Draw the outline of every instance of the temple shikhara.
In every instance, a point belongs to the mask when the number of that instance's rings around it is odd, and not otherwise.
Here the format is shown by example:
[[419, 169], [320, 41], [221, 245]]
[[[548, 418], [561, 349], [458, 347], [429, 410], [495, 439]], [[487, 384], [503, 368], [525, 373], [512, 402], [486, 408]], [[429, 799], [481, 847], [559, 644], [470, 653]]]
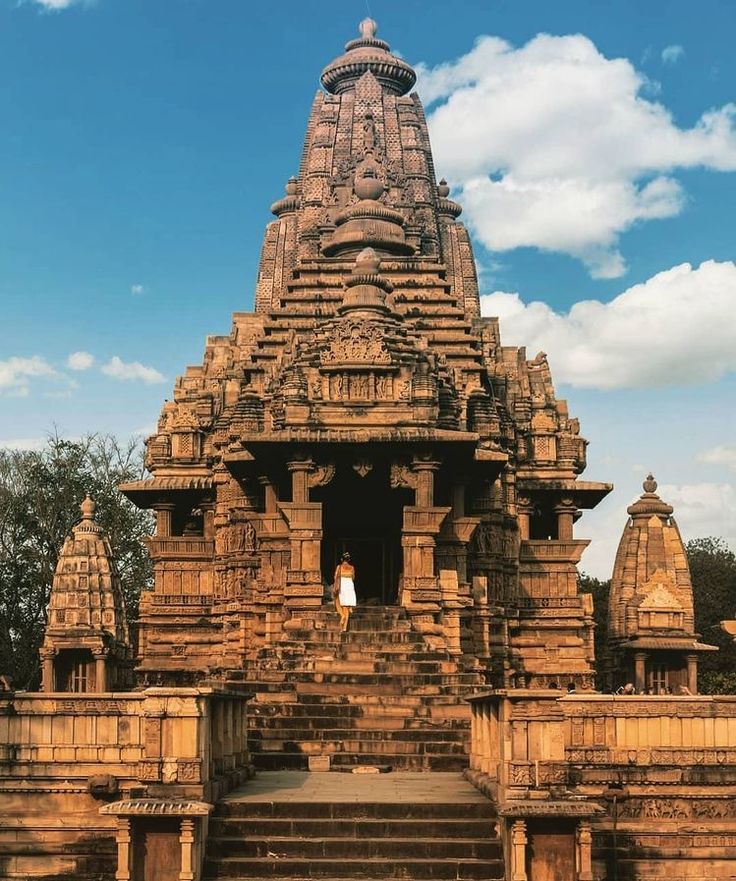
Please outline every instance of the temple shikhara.
[[[651, 474], [625, 520], [611, 587], [607, 656], [595, 659], [592, 597], [579, 592], [577, 566], [588, 542], [575, 534], [578, 519], [607, 495], [612, 485], [583, 479], [587, 445], [565, 401], [557, 398], [546, 356], [505, 344], [497, 318], [482, 316], [471, 241], [446, 180], [438, 179], [414, 70], [377, 36], [376, 23], [367, 18], [343, 53], [323, 69], [296, 175], [288, 179], [265, 232], [252, 312], [235, 312], [230, 335], [208, 337], [202, 365], [185, 368], [147, 443], [147, 478], [119, 488], [136, 506], [156, 512], [156, 531], [147, 542], [156, 574], [131, 637], [110, 545], [88, 499], [59, 559], [42, 651], [43, 691], [0, 695], [0, 879], [116, 879], [120, 881], [287, 878], [505, 879], [509, 881], [687, 881], [736, 878], [736, 698], [698, 696], [697, 657], [713, 649], [695, 632], [692, 583], [672, 507], [659, 497]], [[334, 570], [346, 551], [352, 556], [358, 605], [343, 633], [333, 599]]]

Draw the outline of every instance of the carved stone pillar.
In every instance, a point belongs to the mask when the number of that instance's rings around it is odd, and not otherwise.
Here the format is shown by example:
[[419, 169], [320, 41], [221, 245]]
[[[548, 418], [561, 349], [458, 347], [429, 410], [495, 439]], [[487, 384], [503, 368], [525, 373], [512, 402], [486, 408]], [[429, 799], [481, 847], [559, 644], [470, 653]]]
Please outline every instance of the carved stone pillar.
[[639, 693], [643, 692], [646, 684], [646, 661], [647, 657], [646, 653], [641, 652], [637, 652], [634, 657], [635, 665], [635, 687], [637, 692]]
[[417, 476], [416, 487], [416, 507], [432, 507], [434, 503], [434, 473], [440, 468], [440, 462], [428, 458], [418, 457], [414, 457], [412, 461], [412, 469]]
[[95, 691], [100, 692], [105, 692], [108, 690], [107, 675], [107, 665], [105, 655], [101, 652], [96, 651], [93, 653], [95, 666]]
[[311, 458], [304, 456], [287, 461], [287, 467], [292, 476], [292, 502], [296, 504], [309, 502], [309, 475], [314, 467], [314, 463]]
[[130, 881], [131, 877], [131, 859], [132, 855], [131, 848], [131, 820], [127, 817], [118, 817], [116, 829], [117, 857], [117, 867], [115, 875], [116, 881]]
[[155, 506], [156, 516], [156, 534], [158, 538], [166, 538], [172, 536], [172, 516], [175, 506], [170, 503], [162, 503]]
[[573, 532], [574, 518], [577, 511], [577, 507], [572, 499], [565, 498], [556, 506], [554, 510], [557, 516], [557, 539], [561, 541], [573, 540], [574, 536]]
[[263, 486], [264, 494], [264, 510], [266, 514], [272, 515], [277, 513], [277, 495], [276, 490], [270, 478], [265, 475], [261, 475], [258, 479], [259, 483]]
[[208, 503], [202, 503], [200, 506], [203, 512], [203, 537], [209, 540], [214, 539], [215, 531], [214, 525], [215, 513], [215, 506], [213, 501]]
[[528, 843], [526, 821], [522, 819], [518, 819], [513, 822], [511, 829], [511, 881], [528, 881], [528, 876], [526, 870], [526, 848]]
[[520, 540], [525, 541], [530, 539], [530, 521], [534, 510], [534, 506], [530, 498], [520, 495], [517, 499], [517, 511], [519, 527], [519, 534]]
[[576, 854], [577, 872], [577, 881], [593, 881], [592, 862], [592, 834], [590, 821], [580, 819], [577, 829]]
[[54, 660], [54, 651], [41, 651], [42, 666], [42, 691], [47, 693], [55, 691]]
[[195, 834], [195, 820], [187, 817], [182, 817], [180, 829], [181, 861], [181, 866], [179, 876], [179, 881], [194, 881], [195, 877], [195, 863], [194, 856]]
[[698, 694], [697, 679], [697, 654], [690, 654], [686, 656], [687, 668], [687, 686], [692, 695]]

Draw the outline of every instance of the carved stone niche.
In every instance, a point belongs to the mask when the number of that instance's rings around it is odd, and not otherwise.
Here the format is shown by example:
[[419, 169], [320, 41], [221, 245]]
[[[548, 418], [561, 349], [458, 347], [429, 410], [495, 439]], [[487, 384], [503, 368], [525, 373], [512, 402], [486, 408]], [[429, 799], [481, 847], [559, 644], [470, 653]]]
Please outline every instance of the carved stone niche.
[[186, 431], [175, 431], [171, 437], [171, 450], [172, 458], [182, 461], [196, 461], [200, 459], [202, 455], [202, 433], [197, 430], [188, 430]]

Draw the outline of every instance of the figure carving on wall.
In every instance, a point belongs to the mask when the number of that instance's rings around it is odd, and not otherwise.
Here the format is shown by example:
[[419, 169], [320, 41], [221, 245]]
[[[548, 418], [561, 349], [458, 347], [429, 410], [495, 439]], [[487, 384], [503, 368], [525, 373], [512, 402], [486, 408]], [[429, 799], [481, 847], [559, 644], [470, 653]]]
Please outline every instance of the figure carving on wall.
[[333, 478], [335, 473], [335, 467], [334, 463], [317, 464], [308, 477], [308, 484], [311, 488], [329, 485]]
[[417, 485], [417, 475], [408, 464], [400, 462], [392, 462], [390, 469], [390, 484], [391, 488], [409, 488], [416, 489]]
[[363, 127], [363, 148], [366, 153], [374, 151], [377, 146], [377, 134], [374, 117], [370, 109], [365, 112]]
[[252, 552], [256, 550], [257, 538], [256, 531], [251, 521], [246, 521], [243, 530], [243, 547], [245, 551]]

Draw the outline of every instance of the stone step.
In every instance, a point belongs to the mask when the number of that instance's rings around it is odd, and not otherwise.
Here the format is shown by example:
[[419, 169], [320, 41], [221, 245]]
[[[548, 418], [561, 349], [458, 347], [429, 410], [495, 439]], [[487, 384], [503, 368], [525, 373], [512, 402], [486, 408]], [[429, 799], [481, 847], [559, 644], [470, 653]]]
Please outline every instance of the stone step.
[[466, 730], [440, 729], [440, 730], [427, 727], [406, 728], [402, 727], [394, 728], [383, 727], [378, 730], [367, 729], [363, 730], [351, 728], [345, 729], [332, 727], [322, 728], [310, 725], [301, 728], [289, 727], [293, 720], [286, 720], [288, 725], [259, 726], [257, 738], [251, 734], [248, 742], [257, 743], [275, 740], [284, 741], [333, 741], [338, 743], [359, 740], [364, 743], [368, 741], [404, 741], [413, 743], [428, 740], [436, 743], [443, 742], [466, 742]]
[[205, 862], [205, 876], [216, 870], [215, 878], [246, 879], [257, 877], [302, 878], [308, 870], [306, 877], [335, 878], [400, 879], [451, 879], [455, 881], [473, 881], [477, 879], [502, 879], [497, 861], [466, 859], [461, 860], [415, 859], [384, 859], [378, 858], [349, 860], [344, 858], [332, 859], [310, 859], [306, 865], [304, 859], [275, 859], [271, 857], [231, 858], [222, 857], [214, 861], [208, 858]]
[[[212, 819], [221, 818], [233, 820], [283, 819], [293, 821], [304, 819], [325, 821], [343, 820], [363, 823], [369, 820], [396, 821], [494, 820], [497, 815], [493, 802], [479, 798], [472, 801], [444, 801], [440, 798], [435, 801], [375, 801], [363, 800], [359, 803], [352, 801], [296, 801], [291, 798], [280, 800], [276, 789], [269, 800], [258, 800], [242, 799], [235, 793], [218, 802], [212, 815]], [[321, 776], [316, 781], [321, 782]]]
[[426, 755], [449, 755], [466, 756], [465, 738], [456, 738], [449, 740], [440, 740], [434, 739], [435, 732], [428, 732], [433, 737], [416, 740], [396, 740], [363, 738], [364, 731], [358, 737], [355, 732], [350, 739], [318, 738], [312, 737], [296, 738], [266, 737], [249, 739], [249, 747], [255, 757], [257, 752], [278, 752], [293, 751], [294, 744], [298, 744], [299, 751], [307, 755], [350, 755], [371, 754], [377, 763], [379, 758], [385, 755], [419, 756]]
[[[374, 752], [356, 753], [331, 753], [330, 758], [333, 768], [340, 769], [357, 767], [363, 765], [386, 765], [395, 771], [452, 771], [463, 772], [468, 766], [468, 755], [446, 755], [431, 753], [419, 755], [415, 753], [383, 753], [377, 756]], [[257, 771], [306, 771], [309, 767], [309, 753], [296, 751], [280, 752], [265, 750], [252, 753], [251, 760]], [[312, 755], [322, 755], [321, 751]]]
[[221, 817], [215, 815], [209, 821], [209, 836], [217, 839], [227, 837], [249, 838], [268, 837], [280, 838], [295, 837], [300, 838], [325, 837], [355, 839], [370, 838], [448, 838], [454, 841], [469, 839], [493, 839], [496, 833], [496, 821], [488, 818], [451, 817], [420, 819], [390, 818], [359, 818], [351, 817], [347, 819], [286, 817], [273, 818], [255, 817], [251, 818]]
[[259, 858], [270, 857], [278, 860], [299, 858], [310, 861], [326, 859], [363, 860], [381, 859], [390, 860], [400, 859], [469, 860], [494, 860], [500, 857], [500, 845], [498, 841], [464, 838], [454, 841], [446, 837], [414, 837], [408, 838], [392, 837], [335, 837], [329, 833], [312, 838], [266, 836], [262, 833], [248, 838], [237, 836], [217, 836], [218, 853], [225, 858]]

